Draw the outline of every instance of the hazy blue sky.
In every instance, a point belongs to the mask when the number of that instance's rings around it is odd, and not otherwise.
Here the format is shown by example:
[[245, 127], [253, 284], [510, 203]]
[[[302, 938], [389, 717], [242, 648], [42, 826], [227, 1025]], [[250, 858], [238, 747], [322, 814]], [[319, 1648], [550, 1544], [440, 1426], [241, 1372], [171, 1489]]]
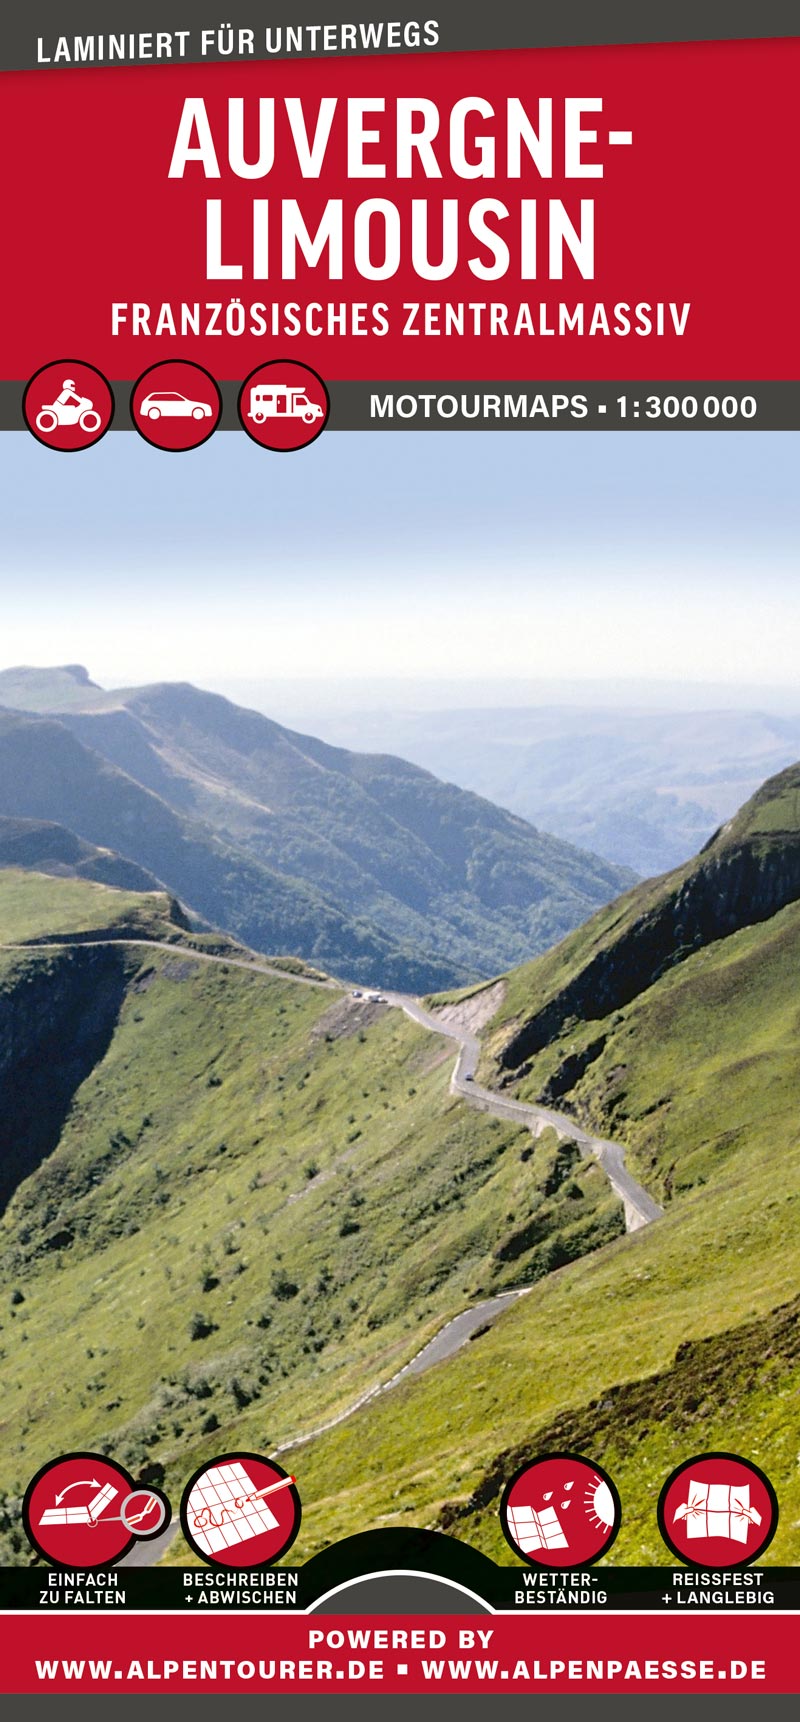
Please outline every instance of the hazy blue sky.
[[153, 450], [133, 434], [112, 434], [77, 459], [43, 449], [25, 433], [0, 437], [3, 664], [81, 661], [104, 683], [170, 678], [220, 682], [271, 676], [646, 677], [732, 682], [797, 682], [800, 660], [799, 435], [759, 433], [570, 434], [390, 433], [325, 435], [310, 448], [293, 456], [271, 456], [237, 434], [219, 434], [201, 449], [177, 457]]

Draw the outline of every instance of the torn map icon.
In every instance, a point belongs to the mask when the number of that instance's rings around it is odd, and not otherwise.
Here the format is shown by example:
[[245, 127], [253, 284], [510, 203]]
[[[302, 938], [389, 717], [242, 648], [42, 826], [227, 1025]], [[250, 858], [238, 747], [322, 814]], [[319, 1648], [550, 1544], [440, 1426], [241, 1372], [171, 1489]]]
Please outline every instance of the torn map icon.
[[760, 1525], [762, 1521], [759, 1511], [750, 1505], [750, 1484], [706, 1483], [690, 1479], [687, 1501], [677, 1508], [673, 1522], [685, 1521], [686, 1534], [689, 1539], [719, 1537], [746, 1544], [752, 1524]]

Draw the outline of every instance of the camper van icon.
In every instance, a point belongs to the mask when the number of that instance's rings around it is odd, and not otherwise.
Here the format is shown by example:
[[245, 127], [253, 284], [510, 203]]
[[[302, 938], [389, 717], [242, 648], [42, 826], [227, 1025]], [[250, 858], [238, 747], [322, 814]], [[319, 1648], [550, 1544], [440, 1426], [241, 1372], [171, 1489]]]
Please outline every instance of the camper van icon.
[[312, 425], [325, 416], [324, 407], [310, 400], [306, 388], [270, 381], [262, 382], [251, 385], [248, 415], [257, 424], [263, 424], [268, 419], [301, 419], [305, 425]]
[[315, 440], [325, 428], [330, 410], [328, 391], [321, 377], [312, 368], [293, 360], [271, 360], [260, 366], [247, 377], [241, 387], [238, 404], [240, 423], [251, 439], [276, 452], [286, 452], [298, 449]]

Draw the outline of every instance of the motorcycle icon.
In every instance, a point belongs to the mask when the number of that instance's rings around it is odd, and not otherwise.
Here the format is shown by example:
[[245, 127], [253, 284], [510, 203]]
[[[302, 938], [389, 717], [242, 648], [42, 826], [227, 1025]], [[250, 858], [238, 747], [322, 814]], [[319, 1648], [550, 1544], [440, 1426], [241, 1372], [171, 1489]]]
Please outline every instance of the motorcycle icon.
[[101, 415], [94, 407], [93, 401], [89, 397], [81, 396], [76, 392], [76, 385], [73, 379], [65, 378], [62, 385], [62, 391], [53, 403], [43, 405], [37, 414], [35, 420], [36, 428], [43, 434], [48, 434], [60, 426], [73, 426], [77, 424], [87, 435], [94, 434], [101, 427]]

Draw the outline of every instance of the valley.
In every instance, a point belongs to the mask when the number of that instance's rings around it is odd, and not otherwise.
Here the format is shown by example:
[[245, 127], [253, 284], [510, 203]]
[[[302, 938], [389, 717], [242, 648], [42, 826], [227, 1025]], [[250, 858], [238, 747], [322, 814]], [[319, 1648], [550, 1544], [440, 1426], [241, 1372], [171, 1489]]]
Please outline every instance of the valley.
[[[57, 832], [39, 808], [6, 813], [0, 834], [0, 1074], [5, 1102], [0, 1127], [0, 1362], [5, 1430], [0, 1506], [3, 1559], [24, 1561], [17, 1506], [27, 1478], [51, 1453], [55, 1424], [66, 1448], [104, 1450], [177, 1497], [188, 1474], [224, 1448], [278, 1453], [299, 1479], [304, 1508], [297, 1560], [358, 1529], [405, 1524], [446, 1529], [501, 1561], [509, 1559], [496, 1514], [504, 1479], [528, 1457], [557, 1445], [596, 1454], [624, 1497], [623, 1527], [610, 1559], [621, 1564], [664, 1561], [653, 1510], [662, 1478], [680, 1455], [736, 1443], [769, 1473], [781, 1499], [781, 1521], [766, 1563], [798, 1559], [800, 1495], [796, 1465], [798, 1215], [800, 1160], [797, 975], [800, 958], [800, 767], [771, 778], [688, 863], [628, 890], [532, 960], [445, 990], [399, 987], [386, 975], [370, 997], [352, 969], [303, 959], [276, 941], [253, 948], [195, 916], [170, 888], [126, 889], [82, 872], [98, 864], [91, 835]], [[56, 751], [84, 748], [95, 783], [118, 771], [64, 727], [41, 718], [24, 722], [57, 730]], [[178, 1535], [161, 1556], [170, 1565], [190, 1559]], [[131, 852], [106, 845], [104, 865]]]
[[[450, 1055], [399, 1011], [354, 999], [317, 978], [251, 966], [245, 952], [207, 960], [180, 929], [163, 949], [167, 900], [142, 899], [131, 940], [113, 890], [103, 892], [114, 923], [109, 941], [96, 941], [97, 886], [80, 884], [92, 897], [93, 941], [0, 953], [7, 1063], [16, 1072], [3, 1159], [20, 1137], [16, 1116], [42, 1093], [42, 1050], [56, 1066], [59, 1028], [64, 1068], [58, 1132], [29, 1129], [27, 1158], [2, 1219], [3, 1278], [8, 1315], [0, 1372], [10, 1399], [5, 1493], [12, 1497], [51, 1442], [54, 1403], [71, 1442], [108, 1446], [128, 1464], [162, 1467], [172, 1482], [249, 1409], [258, 1422], [260, 1443], [273, 1445], [349, 1406], [367, 1386], [390, 1378], [463, 1307], [547, 1269], [547, 1242], [554, 1236], [568, 1254], [594, 1247], [623, 1228], [621, 1210], [598, 1166], [571, 1164], [554, 1138], [531, 1146], [527, 1129], [468, 1111], [449, 1093]], [[96, 1060], [78, 1061], [59, 1009], [80, 1021], [106, 988], [110, 999]], [[515, 1216], [540, 1215], [536, 1237], [507, 1261], [497, 1251]], [[0, 884], [18, 895], [23, 881], [7, 871]], [[46, 882], [53, 904], [71, 880]], [[27, 879], [40, 902], [40, 875]]]
[[634, 880], [633, 873], [539, 831], [521, 819], [400, 759], [335, 748], [184, 683], [105, 692], [76, 665], [50, 671], [0, 671], [0, 816], [61, 823], [91, 845], [105, 846], [151, 874], [198, 918], [263, 951], [281, 950], [364, 981], [419, 992], [486, 977], [550, 945]]

